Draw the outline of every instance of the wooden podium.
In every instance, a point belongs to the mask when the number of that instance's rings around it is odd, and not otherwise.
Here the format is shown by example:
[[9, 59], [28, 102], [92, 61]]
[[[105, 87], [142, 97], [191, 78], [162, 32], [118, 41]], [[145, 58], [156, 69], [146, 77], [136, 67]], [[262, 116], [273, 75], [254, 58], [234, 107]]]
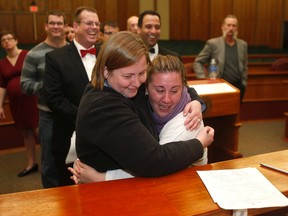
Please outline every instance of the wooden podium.
[[240, 103], [240, 91], [236, 88], [222, 79], [216, 79], [214, 80], [206, 79], [204, 80], [198, 80], [188, 81], [188, 85], [194, 88], [198, 93], [206, 104], [207, 108], [204, 112], [203, 115], [204, 124], [213, 127], [215, 130], [215, 134], [214, 141], [208, 149], [208, 162], [211, 163], [231, 159], [238, 158], [242, 157], [242, 154], [238, 152], [238, 146], [239, 128], [241, 125], [239, 121]]

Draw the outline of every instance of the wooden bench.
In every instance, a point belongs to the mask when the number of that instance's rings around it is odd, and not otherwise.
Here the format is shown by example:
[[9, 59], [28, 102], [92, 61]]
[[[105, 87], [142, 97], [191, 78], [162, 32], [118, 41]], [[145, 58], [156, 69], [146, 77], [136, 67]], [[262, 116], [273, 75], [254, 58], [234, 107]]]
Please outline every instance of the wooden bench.
[[[288, 54], [282, 53], [284, 54], [248, 54], [248, 66], [251, 65], [256, 64], [256, 65], [260, 63], [266, 64], [271, 64], [276, 60], [282, 58], [288, 58]], [[197, 55], [184, 55], [186, 56], [182, 56], [182, 60], [184, 64], [194, 62]]]

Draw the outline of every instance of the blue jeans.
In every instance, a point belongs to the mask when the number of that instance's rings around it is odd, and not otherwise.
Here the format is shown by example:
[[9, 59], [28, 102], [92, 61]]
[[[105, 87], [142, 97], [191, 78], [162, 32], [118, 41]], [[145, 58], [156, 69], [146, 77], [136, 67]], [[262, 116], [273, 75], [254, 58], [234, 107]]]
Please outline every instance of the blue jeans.
[[53, 113], [40, 110], [39, 111], [39, 134], [41, 149], [41, 168], [42, 184], [44, 188], [48, 188], [55, 187], [59, 186], [59, 182], [55, 162], [54, 156], [52, 153], [52, 142], [53, 120]]

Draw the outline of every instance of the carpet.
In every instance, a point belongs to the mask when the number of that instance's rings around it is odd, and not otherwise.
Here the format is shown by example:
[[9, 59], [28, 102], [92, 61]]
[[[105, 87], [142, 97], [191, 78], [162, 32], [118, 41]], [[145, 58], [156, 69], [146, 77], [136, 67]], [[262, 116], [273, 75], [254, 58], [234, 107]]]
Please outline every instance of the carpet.
[[266, 153], [276, 151], [283, 150], [288, 148], [288, 142], [284, 138], [284, 131], [285, 123], [283, 119], [279, 120], [275, 120], [251, 122], [244, 122], [239, 130], [239, 150], [243, 155], [243, 157]]
[[[42, 188], [41, 177], [40, 171], [31, 174], [20, 178], [16, 175], [23, 169], [24, 169], [27, 164], [26, 154], [25, 153], [24, 148], [16, 148], [15, 152], [9, 153], [4, 153], [6, 152], [0, 154], [0, 177], [1, 181], [0, 188], [0, 194], [10, 193], [40, 189]], [[40, 149], [41, 148], [37, 147], [36, 152], [36, 160], [40, 166]]]

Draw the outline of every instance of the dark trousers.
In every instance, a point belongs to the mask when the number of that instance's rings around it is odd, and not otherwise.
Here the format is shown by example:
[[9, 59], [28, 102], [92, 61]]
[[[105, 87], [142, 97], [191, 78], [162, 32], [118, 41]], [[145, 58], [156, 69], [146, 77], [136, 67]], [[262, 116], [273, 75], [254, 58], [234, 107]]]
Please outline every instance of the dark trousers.
[[235, 83], [231, 83], [232, 85], [240, 90], [240, 102], [241, 104], [245, 95], [246, 87], [242, 85], [242, 82], [237, 82]]
[[68, 169], [68, 167], [73, 167], [73, 163], [67, 164], [65, 162], [67, 154], [66, 154], [62, 152], [56, 152], [54, 151], [55, 160], [56, 164], [57, 174], [59, 181], [59, 186], [64, 186], [71, 185], [75, 184], [73, 180], [69, 178], [72, 176], [72, 175]]

